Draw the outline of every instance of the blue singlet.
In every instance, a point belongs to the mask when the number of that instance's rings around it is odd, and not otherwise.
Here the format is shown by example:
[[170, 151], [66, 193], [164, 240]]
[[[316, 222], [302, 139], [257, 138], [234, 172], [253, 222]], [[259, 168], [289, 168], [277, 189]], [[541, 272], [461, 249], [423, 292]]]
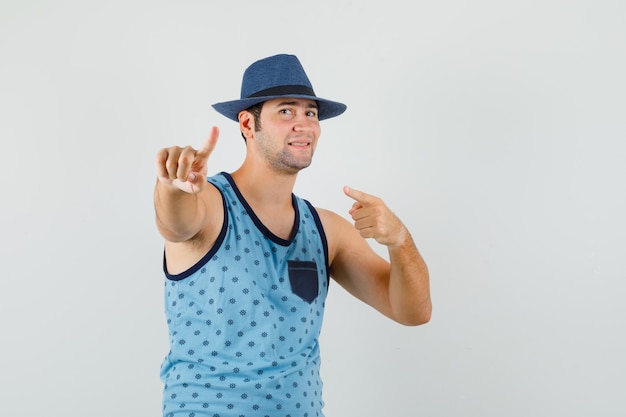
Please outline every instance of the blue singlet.
[[207, 179], [222, 193], [225, 211], [223, 228], [214, 246], [199, 262], [183, 273], [176, 275], [168, 274], [164, 258], [165, 282], [165, 310], [169, 330], [170, 350], [161, 367], [161, 378], [164, 384], [163, 403], [163, 417], [323, 417], [322, 383], [320, 376], [319, 338], [328, 288], [327, 241], [316, 210], [305, 200], [292, 196], [295, 215], [294, 229], [290, 240], [282, 239], [270, 232], [260, 221], [242, 196], [229, 174], [221, 173]]

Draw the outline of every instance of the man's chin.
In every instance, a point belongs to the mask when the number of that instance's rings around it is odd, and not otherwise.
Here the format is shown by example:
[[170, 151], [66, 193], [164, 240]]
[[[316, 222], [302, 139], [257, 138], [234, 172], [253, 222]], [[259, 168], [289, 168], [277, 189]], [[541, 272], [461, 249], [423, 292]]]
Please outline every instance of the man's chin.
[[295, 164], [285, 165], [278, 167], [274, 167], [276, 170], [284, 174], [289, 175], [294, 175], [298, 173], [302, 170], [309, 167], [311, 164], [310, 160], [308, 163], [302, 164]]

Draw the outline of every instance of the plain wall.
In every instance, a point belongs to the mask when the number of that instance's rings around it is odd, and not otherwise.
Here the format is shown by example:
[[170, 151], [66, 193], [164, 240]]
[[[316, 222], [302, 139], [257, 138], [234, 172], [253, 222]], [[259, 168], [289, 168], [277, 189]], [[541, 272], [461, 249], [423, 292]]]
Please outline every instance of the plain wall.
[[302, 172], [295, 193], [347, 217], [351, 201], [341, 191], [344, 184], [382, 197], [408, 226], [430, 268], [434, 309], [432, 321], [423, 327], [405, 327], [395, 324], [331, 285], [321, 343], [327, 416], [513, 417], [518, 416], [626, 416], [625, 258], [626, 240], [626, 3], [620, 0], [528, 1], [320, 1], [314, 2], [242, 1], [0, 1], [0, 180], [1, 288], [0, 414], [8, 416], [160, 416], [161, 384], [157, 374], [168, 347], [163, 305], [162, 242], [153, 218], [154, 156], [159, 148], [176, 144], [200, 146], [212, 125], [220, 126], [221, 137], [209, 165], [210, 173], [235, 170], [244, 158], [244, 145], [235, 124], [212, 110], [211, 103], [238, 98], [242, 72], [254, 60], [277, 53], [294, 53], [301, 59], [318, 95], [347, 103], [348, 110], [342, 117], [322, 122], [322, 135], [312, 167]]

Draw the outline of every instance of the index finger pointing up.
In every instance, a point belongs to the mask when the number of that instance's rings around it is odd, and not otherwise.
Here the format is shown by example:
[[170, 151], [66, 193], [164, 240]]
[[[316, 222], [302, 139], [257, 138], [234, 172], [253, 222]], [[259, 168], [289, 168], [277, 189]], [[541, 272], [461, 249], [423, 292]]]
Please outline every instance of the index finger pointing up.
[[197, 157], [206, 158], [207, 160], [214, 149], [218, 140], [219, 134], [219, 127], [213, 126], [210, 132], [208, 137], [205, 141], [201, 148], [200, 148], [196, 154]]

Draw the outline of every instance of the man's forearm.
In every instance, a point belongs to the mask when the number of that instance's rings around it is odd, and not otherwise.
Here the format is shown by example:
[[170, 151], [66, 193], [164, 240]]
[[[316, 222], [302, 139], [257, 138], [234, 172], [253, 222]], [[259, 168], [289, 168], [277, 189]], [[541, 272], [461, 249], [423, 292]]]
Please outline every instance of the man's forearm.
[[430, 294], [429, 273], [428, 268], [409, 234], [404, 243], [389, 249], [390, 262], [391, 266], [389, 289], [390, 302], [395, 316], [399, 322], [408, 325], [417, 325], [426, 323], [430, 320], [432, 308]]
[[176, 242], [186, 241], [193, 237], [199, 231], [204, 214], [204, 211], [199, 194], [195, 193], [187, 193], [175, 187], [164, 184], [157, 180], [154, 195], [154, 202], [157, 227], [165, 239], [169, 241]]

